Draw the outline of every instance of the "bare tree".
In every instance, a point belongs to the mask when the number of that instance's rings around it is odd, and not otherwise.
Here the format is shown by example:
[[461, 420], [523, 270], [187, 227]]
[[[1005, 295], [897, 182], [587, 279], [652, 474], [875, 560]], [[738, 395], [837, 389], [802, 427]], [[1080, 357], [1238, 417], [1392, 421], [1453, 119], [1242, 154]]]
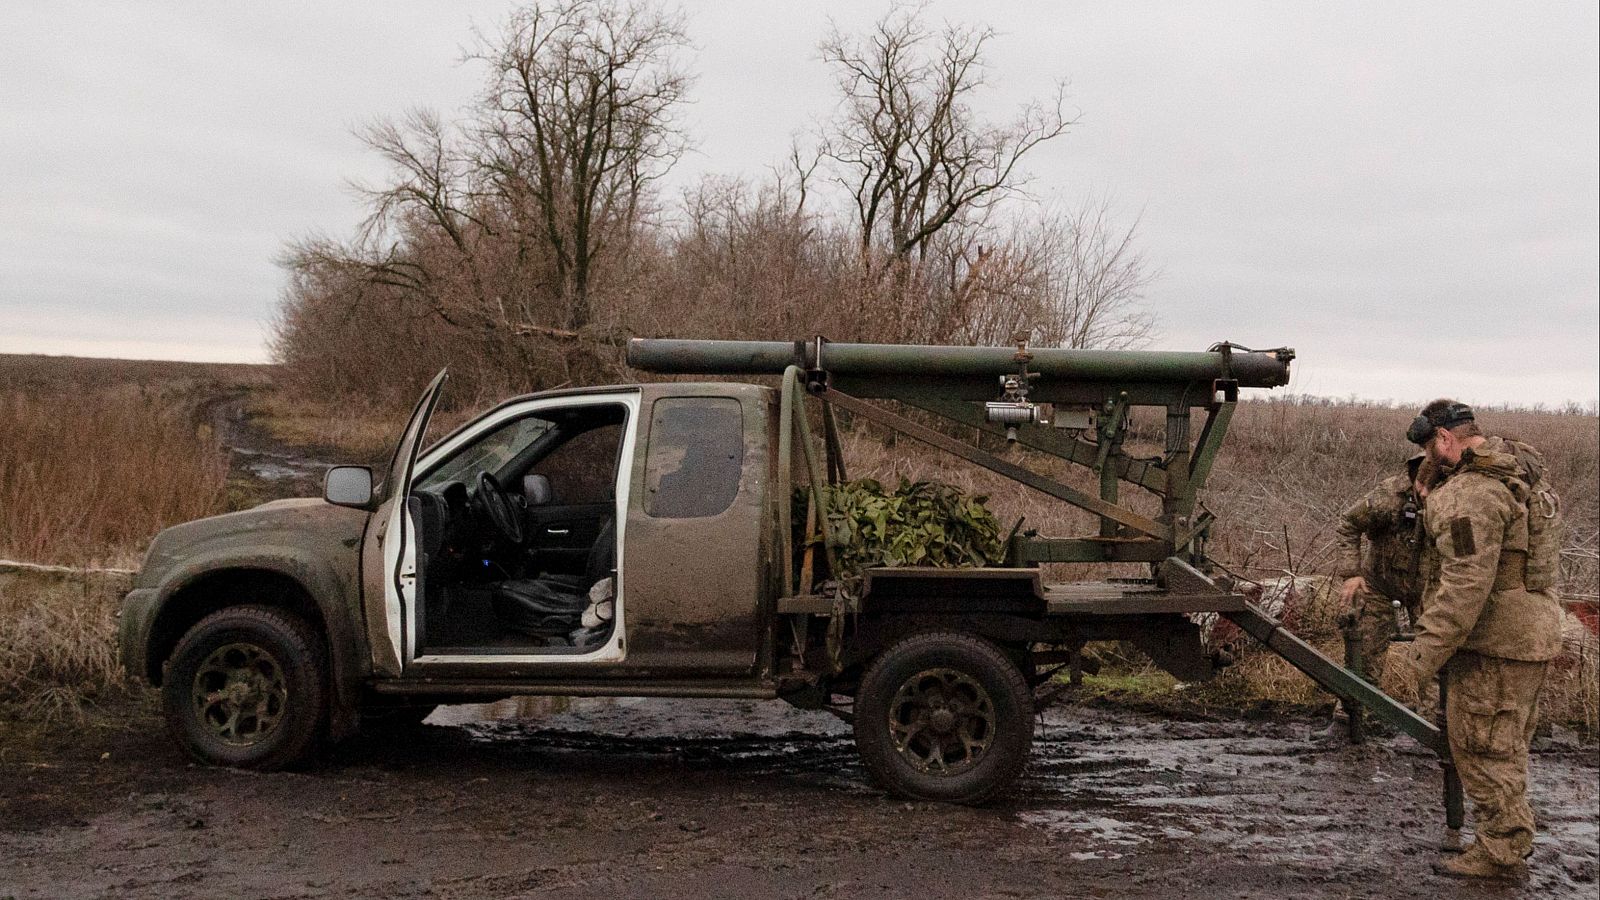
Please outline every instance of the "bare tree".
[[980, 248], [981, 262], [967, 268], [967, 280], [953, 293], [959, 338], [977, 344], [1003, 344], [1020, 331], [1037, 345], [1085, 349], [1130, 349], [1146, 345], [1155, 334], [1154, 317], [1143, 308], [1144, 291], [1156, 276], [1136, 246], [1138, 221], [1124, 228], [1114, 225], [1107, 200], [1092, 199], [1070, 212], [1019, 225], [1012, 234], [987, 253]]
[[[796, 143], [768, 179], [755, 184], [709, 177], [684, 195], [676, 224], [655, 219], [656, 183], [686, 149], [677, 116], [690, 82], [678, 62], [686, 44], [681, 17], [643, 0], [534, 0], [467, 55], [488, 67], [484, 88], [469, 115], [450, 121], [422, 109], [365, 126], [357, 135], [390, 166], [383, 181], [358, 187], [370, 215], [347, 239], [312, 235], [289, 245], [280, 259], [291, 275], [274, 329], [274, 352], [308, 393], [343, 391], [405, 403], [393, 388], [450, 362], [462, 386], [488, 394], [617, 376], [616, 339], [630, 333], [779, 338], [824, 332], [839, 340], [1001, 344], [1023, 329], [1040, 345], [1133, 346], [1148, 338], [1151, 321], [1138, 304], [1149, 274], [1134, 246], [1134, 228], [1112, 229], [1104, 204], [1028, 226], [1000, 202], [1020, 192], [1022, 157], [1067, 129], [1059, 89], [1051, 103], [1028, 105], [1008, 124], [982, 123], [973, 112], [989, 29], [922, 26], [922, 7], [897, 7], [860, 39], [833, 32], [822, 45], [845, 99], [839, 115], [813, 148]], [[846, 187], [845, 210], [813, 200], [831, 180]]]
[[[356, 131], [359, 138], [391, 165], [390, 179], [382, 185], [353, 184], [370, 208], [351, 247], [328, 241], [304, 241], [291, 252], [302, 259], [360, 270], [372, 284], [392, 288], [453, 326], [493, 327], [489, 311], [498, 299], [486, 281], [486, 245], [496, 237], [482, 198], [473, 195], [473, 158], [435, 112], [415, 108], [399, 120], [379, 119]], [[457, 288], [465, 281], [465, 293]]]
[[991, 28], [951, 25], [932, 31], [922, 21], [923, 6], [897, 6], [876, 23], [871, 32], [857, 39], [834, 28], [820, 45], [822, 56], [837, 72], [843, 107], [824, 135], [825, 151], [854, 204], [863, 256], [869, 260], [880, 247], [891, 262], [925, 258], [935, 235], [967, 215], [982, 211], [1023, 184], [1017, 163], [1035, 147], [1064, 133], [1071, 123], [1063, 113], [1065, 84], [1058, 83], [1050, 101], [1029, 103], [1009, 124], [981, 122], [970, 107], [971, 96], [983, 85], [984, 49], [994, 34]]
[[598, 267], [608, 254], [625, 250], [648, 186], [668, 170], [687, 146], [675, 116], [692, 79], [679, 65], [679, 52], [688, 45], [681, 16], [645, 3], [610, 0], [550, 0], [513, 12], [497, 39], [482, 38], [471, 57], [487, 62], [491, 73], [480, 103], [477, 146], [485, 185], [512, 209], [519, 253], [542, 247], [551, 261], [567, 328], [579, 330], [591, 321], [590, 293]]

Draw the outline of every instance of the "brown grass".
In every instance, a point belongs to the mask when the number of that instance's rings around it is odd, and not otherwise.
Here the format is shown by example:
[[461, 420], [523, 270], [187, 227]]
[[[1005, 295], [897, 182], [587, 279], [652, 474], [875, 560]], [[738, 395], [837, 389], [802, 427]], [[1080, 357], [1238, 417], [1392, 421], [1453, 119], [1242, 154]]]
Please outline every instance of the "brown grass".
[[[387, 407], [375, 407], [352, 399], [318, 402], [290, 399], [280, 390], [270, 390], [251, 398], [250, 411], [275, 439], [291, 447], [317, 448], [328, 458], [355, 464], [382, 465], [391, 455], [408, 411]], [[430, 433], [441, 434], [435, 426]]]
[[[150, 537], [168, 525], [220, 511], [228, 460], [202, 419], [204, 402], [264, 383], [261, 367], [0, 355], [0, 494], [0, 558], [88, 567], [134, 567]], [[126, 575], [99, 573], [40, 573], [0, 567], [0, 705], [39, 720], [78, 712], [84, 704], [123, 694], [123, 679], [116, 663], [114, 614], [127, 581]]]
[[95, 393], [36, 396], [10, 391], [0, 396], [0, 497], [4, 497], [4, 514], [0, 518], [0, 556], [38, 562], [130, 564], [147, 538], [166, 526], [219, 511], [228, 460], [205, 424], [196, 425], [193, 408], [137, 386], [120, 386]]
[[115, 612], [131, 580], [127, 575], [82, 573], [46, 573], [16, 570], [0, 565], [0, 711], [8, 710], [20, 718], [42, 723], [80, 716], [88, 706], [125, 696], [127, 685], [117, 657]]

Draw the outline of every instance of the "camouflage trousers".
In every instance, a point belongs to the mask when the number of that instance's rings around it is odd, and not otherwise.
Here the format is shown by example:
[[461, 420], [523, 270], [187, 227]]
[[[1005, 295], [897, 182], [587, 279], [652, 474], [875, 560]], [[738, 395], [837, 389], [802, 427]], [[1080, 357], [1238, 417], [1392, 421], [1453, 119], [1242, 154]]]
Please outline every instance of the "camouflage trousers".
[[[1375, 685], [1382, 670], [1382, 661], [1391, 641], [1397, 632], [1394, 612], [1389, 598], [1369, 587], [1364, 587], [1356, 592], [1352, 610], [1355, 615], [1355, 628], [1359, 638], [1362, 665], [1360, 674]], [[1415, 616], [1415, 607], [1408, 610]]]
[[1549, 663], [1516, 661], [1458, 650], [1444, 669], [1449, 693], [1446, 713], [1451, 752], [1466, 795], [1472, 800], [1475, 841], [1490, 858], [1503, 865], [1514, 865], [1532, 851], [1535, 823], [1526, 795], [1530, 744], [1537, 717], [1537, 697]]

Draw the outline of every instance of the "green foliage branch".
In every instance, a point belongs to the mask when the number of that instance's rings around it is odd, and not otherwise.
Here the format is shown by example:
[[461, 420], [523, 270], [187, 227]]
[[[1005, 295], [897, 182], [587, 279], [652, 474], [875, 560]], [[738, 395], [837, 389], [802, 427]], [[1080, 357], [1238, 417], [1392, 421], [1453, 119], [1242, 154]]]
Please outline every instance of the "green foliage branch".
[[[1005, 555], [1005, 540], [999, 522], [986, 506], [987, 496], [969, 494], [953, 486], [937, 482], [901, 479], [897, 488], [889, 489], [875, 479], [863, 478], [824, 488], [828, 512], [827, 522], [842, 575], [853, 577], [866, 568], [883, 566], [980, 567], [1001, 563]], [[795, 539], [803, 545], [822, 541], [820, 529], [806, 530], [809, 489], [801, 487], [794, 494]]]

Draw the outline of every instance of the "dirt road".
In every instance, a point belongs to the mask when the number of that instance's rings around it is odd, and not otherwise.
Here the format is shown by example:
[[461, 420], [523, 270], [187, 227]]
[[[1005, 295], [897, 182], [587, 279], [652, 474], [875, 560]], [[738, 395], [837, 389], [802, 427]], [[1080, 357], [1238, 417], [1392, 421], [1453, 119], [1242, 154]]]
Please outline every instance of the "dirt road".
[[307, 771], [262, 775], [199, 767], [182, 759], [147, 712], [76, 733], [0, 736], [0, 897], [801, 897], [1439, 897], [1594, 897], [1597, 889], [1597, 766], [1593, 751], [1540, 752], [1534, 762], [1534, 801], [1542, 823], [1531, 883], [1520, 889], [1465, 887], [1430, 875], [1428, 844], [1437, 826], [1438, 768], [1400, 739], [1354, 748], [1318, 743], [1313, 720], [1191, 721], [1098, 708], [1058, 707], [1045, 715], [1032, 765], [1017, 794], [995, 808], [973, 809], [890, 800], [868, 784], [840, 721], [777, 704], [728, 701], [543, 701], [440, 709], [421, 729], [347, 742]]
[[248, 486], [251, 498], [256, 502], [294, 497], [320, 496], [325, 470], [336, 463], [326, 457], [338, 454], [325, 448], [293, 446], [280, 441], [250, 415], [251, 394], [247, 390], [217, 396], [202, 405], [199, 412], [200, 419], [211, 427], [222, 445], [230, 454], [230, 480]]

